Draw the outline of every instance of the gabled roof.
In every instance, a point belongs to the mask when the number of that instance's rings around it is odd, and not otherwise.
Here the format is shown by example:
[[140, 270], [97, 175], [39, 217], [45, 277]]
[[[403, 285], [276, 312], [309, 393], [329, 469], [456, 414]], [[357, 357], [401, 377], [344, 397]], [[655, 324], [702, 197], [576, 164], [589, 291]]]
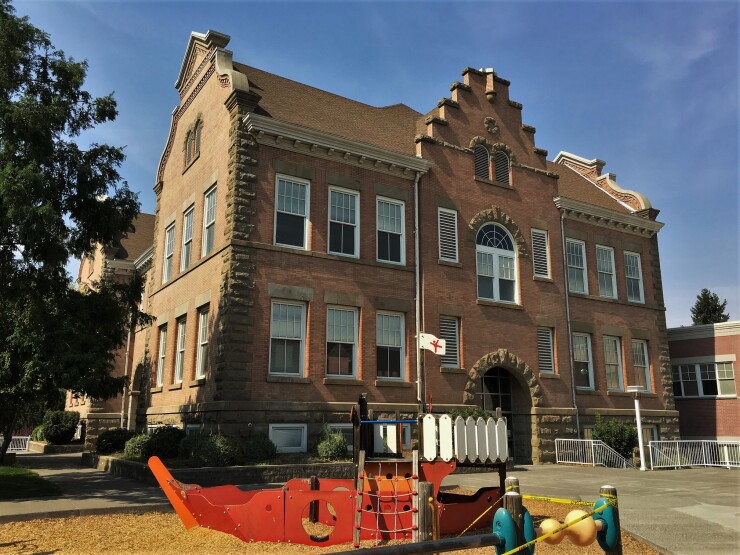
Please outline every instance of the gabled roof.
[[133, 222], [135, 230], [122, 237], [117, 243], [117, 250], [114, 258], [118, 260], [124, 260], [133, 261], [140, 257], [153, 243], [154, 234], [155, 216], [151, 214], [139, 213]]
[[557, 181], [559, 196], [576, 200], [620, 213], [627, 214], [634, 213], [624, 205], [600, 188], [594, 183], [583, 176], [571, 168], [567, 166], [549, 161], [547, 163], [547, 170], [557, 173], [560, 177]]
[[309, 86], [244, 64], [234, 63], [234, 68], [248, 77], [250, 89], [262, 97], [258, 104], [257, 113], [281, 120], [374, 145], [408, 155], [415, 155], [416, 122], [422, 115], [402, 103], [384, 107], [375, 107]]

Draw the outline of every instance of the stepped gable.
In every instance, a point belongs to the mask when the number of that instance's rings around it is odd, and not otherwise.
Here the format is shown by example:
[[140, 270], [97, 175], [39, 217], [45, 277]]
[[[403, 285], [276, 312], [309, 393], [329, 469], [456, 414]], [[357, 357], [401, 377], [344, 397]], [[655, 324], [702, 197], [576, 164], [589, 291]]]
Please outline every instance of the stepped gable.
[[115, 256], [116, 259], [133, 261], [140, 257], [153, 243], [155, 220], [155, 216], [151, 214], [139, 213], [133, 222], [135, 230], [124, 235], [118, 243], [118, 249]]
[[256, 112], [281, 120], [363, 142], [408, 155], [415, 155], [414, 139], [417, 119], [422, 115], [406, 105], [400, 104], [384, 107], [374, 107], [240, 63], [234, 63], [234, 68], [248, 77], [250, 90], [261, 96]]
[[624, 214], [630, 214], [634, 212], [629, 209], [595, 184], [573, 169], [568, 166], [547, 161], [547, 170], [556, 173], [560, 176], [557, 182], [559, 196], [583, 202]]

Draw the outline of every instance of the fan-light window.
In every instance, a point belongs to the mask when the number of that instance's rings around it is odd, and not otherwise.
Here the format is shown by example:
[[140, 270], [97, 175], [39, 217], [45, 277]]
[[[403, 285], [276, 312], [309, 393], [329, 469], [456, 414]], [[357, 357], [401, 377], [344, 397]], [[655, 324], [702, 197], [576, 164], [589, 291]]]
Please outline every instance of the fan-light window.
[[478, 298], [515, 303], [517, 299], [516, 293], [517, 283], [516, 258], [513, 241], [507, 232], [500, 226], [493, 224], [486, 224], [479, 230], [476, 240], [476, 246]]

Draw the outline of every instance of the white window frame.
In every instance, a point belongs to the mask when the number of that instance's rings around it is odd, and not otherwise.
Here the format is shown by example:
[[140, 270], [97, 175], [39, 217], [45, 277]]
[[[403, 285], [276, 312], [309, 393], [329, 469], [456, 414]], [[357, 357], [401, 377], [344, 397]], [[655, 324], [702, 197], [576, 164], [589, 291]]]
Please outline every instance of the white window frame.
[[[533, 266], [533, 275], [537, 277], [550, 279], [551, 275], [550, 253], [549, 244], [549, 234], [547, 230], [532, 228], [531, 231], [532, 240]], [[545, 273], [538, 271], [538, 267], [544, 263], [545, 267]], [[540, 238], [536, 239], [537, 235]]]
[[196, 379], [200, 379], [205, 378], [208, 364], [209, 330], [209, 320], [210, 308], [208, 304], [198, 309], [198, 326], [196, 364]]
[[[327, 239], [327, 252], [332, 255], [341, 256], [352, 258], [359, 258], [360, 254], [360, 193], [356, 191], [335, 187], [330, 187], [328, 197], [328, 216]], [[334, 251], [331, 250], [331, 223], [336, 223], [343, 226], [350, 225], [354, 226], [354, 253], [350, 254]], [[355, 206], [354, 207], [355, 220], [354, 224], [349, 223], [337, 220], [332, 220], [332, 193], [337, 193], [353, 197]]]
[[[358, 335], [359, 325], [358, 309], [351, 307], [333, 305], [329, 305], [327, 309], [326, 334], [326, 353], [325, 376], [330, 378], [347, 379], [356, 379], [358, 366]], [[331, 341], [331, 343], [338, 343], [352, 346], [352, 370], [351, 375], [329, 374], [328, 362], [329, 328], [329, 312], [331, 311], [351, 313], [353, 320], [353, 338], [351, 343], [344, 341]]]
[[[589, 391], [593, 391], [595, 388], [593, 368], [593, 354], [591, 344], [591, 335], [587, 333], [582, 333], [574, 332], [573, 334], [574, 345], [576, 337], [583, 337], [586, 339], [586, 343], [588, 358], [588, 366], [589, 386], [575, 386], [577, 390]], [[575, 347], [574, 350], [574, 362], [587, 362], [585, 361], [575, 360]]]
[[173, 384], [179, 384], [183, 382], [185, 359], [186, 335], [186, 331], [187, 317], [180, 317], [177, 321], [176, 352], [175, 365], [173, 379]]
[[[604, 352], [605, 375], [607, 387], [607, 391], [624, 391], [623, 378], [623, 366], [621, 348], [622, 341], [620, 337], [614, 336], [608, 336], [603, 336]], [[617, 381], [617, 386], [609, 386], [609, 374], [608, 367], [616, 365]], [[616, 353], [616, 362], [609, 362], [609, 358], [610, 354], [608, 344], [614, 345]]]
[[[458, 212], [454, 210], [438, 207], [438, 250], [439, 260], [455, 263], [459, 263], [458, 236]], [[443, 222], [443, 219], [451, 217], [452, 221]]]
[[[278, 453], [296, 453], [307, 452], [307, 424], [303, 423], [283, 423], [279, 424], [268, 424], [268, 431], [269, 439], [276, 445]], [[275, 440], [274, 432], [282, 430], [297, 430], [297, 429], [301, 430], [301, 445], [296, 447], [280, 447]]]
[[[569, 292], [579, 294], [588, 295], [588, 279], [586, 249], [585, 242], [577, 239], [566, 238], [566, 255], [568, 279], [568, 286]], [[582, 266], [571, 265], [571, 260], [568, 254], [568, 245], [576, 245], [580, 248], [582, 260], [583, 261]], [[571, 271], [575, 272], [580, 270], [583, 280], [583, 291], [573, 290], [573, 282], [571, 278]]]
[[[406, 254], [405, 237], [405, 202], [400, 200], [378, 196], [376, 199], [376, 260], [383, 263], [404, 266], [406, 262], [405, 258]], [[401, 230], [400, 234], [394, 232], [384, 231], [380, 231], [378, 224], [380, 203], [395, 205], [400, 207], [400, 224]], [[380, 259], [379, 254], [380, 246], [379, 235], [381, 232], [386, 233], [400, 235], [400, 257], [400, 261]]]
[[[508, 235], [513, 247], [513, 251], [478, 244], [476, 232], [476, 284], [477, 298], [483, 300], [511, 304], [520, 304], [519, 291], [519, 284], [520, 280], [519, 271], [519, 262], [516, 242], [505, 227], [497, 224], [490, 224], [499, 228]], [[514, 278], [514, 300], [507, 300], [501, 299], [500, 287], [501, 275], [501, 258], [513, 260]], [[487, 275], [483, 276], [493, 280], [493, 298], [481, 296], [479, 289], [480, 267], [480, 255], [490, 256], [492, 260], [493, 275]]]
[[158, 363], [156, 379], [156, 387], [163, 387], [165, 363], [166, 365], [167, 333], [168, 328], [166, 323], [159, 327], [159, 340]]
[[[305, 369], [306, 343], [306, 318], [307, 308], [305, 303], [297, 302], [288, 300], [272, 299], [270, 306], [270, 326], [268, 372], [270, 376], [304, 377]], [[273, 327], [272, 314], [273, 308], [276, 304], [279, 305], [296, 306], [301, 308], [301, 335], [300, 339], [283, 337], [277, 337], [273, 335]], [[285, 339], [293, 341], [300, 340], [299, 365], [298, 373], [284, 372], [274, 372], [272, 369], [272, 339]]]
[[174, 244], [175, 224], [174, 222], [165, 228], [165, 232], [164, 247], [163, 251], [164, 255], [163, 261], [162, 282], [164, 284], [168, 282], [172, 276], [173, 266]]
[[[275, 178], [273, 238], [273, 244], [283, 247], [301, 250], [308, 250], [308, 238], [310, 215], [310, 203], [311, 181], [283, 174], [277, 174]], [[279, 183], [281, 180], [292, 184], [301, 185], [306, 187], [305, 204], [305, 214], [301, 214], [278, 210], [278, 195]], [[303, 231], [303, 244], [299, 246], [281, 243], [277, 242], [277, 229], [278, 213], [283, 213], [294, 216], [302, 216], [304, 220]]]
[[397, 348], [396, 345], [381, 344], [377, 331], [379, 316], [385, 316], [396, 317], [400, 318], [400, 368], [398, 377], [390, 376], [380, 376], [378, 373], [377, 360], [376, 363], [376, 376], [378, 380], [399, 381], [405, 381], [407, 372], [406, 363], [406, 356], [405, 313], [380, 311], [376, 313], [376, 339], [375, 343], [376, 347], [376, 357], [377, 355], [377, 347], [388, 347]]
[[[538, 369], [540, 374], [549, 374], [551, 375], [555, 373], [554, 342], [554, 329], [546, 326], [538, 326], [536, 331], [537, 335]], [[549, 356], [549, 368], [547, 365], [547, 359]], [[543, 350], [546, 350], [545, 357], [543, 357]]]
[[[442, 368], [453, 368], [457, 369], [461, 368], [460, 355], [460, 329], [461, 321], [459, 317], [447, 316], [440, 315], [439, 319], [440, 333], [440, 338], [446, 340], [446, 355], [440, 357], [440, 364]], [[447, 332], [449, 328], [454, 322], [454, 335]], [[448, 321], [448, 329], [443, 330], [443, 320]], [[454, 361], [449, 359], [454, 356]], [[449, 354], [452, 350], [453, 354]]]
[[[625, 276], [627, 287], [627, 301], [634, 303], [644, 304], [644, 291], [642, 270], [641, 263], [641, 254], [634, 252], [624, 251]], [[635, 257], [637, 262], [636, 267], [639, 275], [633, 276], [628, 275], [628, 257]], [[636, 280], [637, 282], [639, 293], [639, 299], [631, 298], [630, 293], [630, 280]]]
[[[201, 255], [202, 258], [210, 254], [215, 248], [215, 224], [217, 211], [216, 209], [217, 197], [216, 195], [218, 186], [214, 185], [204, 193], [204, 206], [203, 227]], [[213, 205], [212, 218], [208, 218], [209, 199], [212, 199]], [[209, 250], [208, 241], [209, 236], [212, 237], [213, 242]]]
[[182, 243], [181, 247], [180, 268], [181, 272], [187, 269], [192, 263], [192, 249], [193, 229], [194, 209], [193, 205], [183, 213]]
[[[652, 392], [652, 385], [650, 367], [650, 361], [647, 341], [642, 339], [632, 339], [633, 365], [636, 379], [639, 371], [642, 375], [644, 382], [645, 390], [648, 392]], [[638, 353], [642, 356], [643, 361], [638, 361]], [[644, 362], [644, 364], [640, 364], [640, 362]], [[642, 369], [641, 371], [637, 369]], [[637, 382], [638, 385], [641, 385]]]
[[[737, 385], [734, 368], [734, 362], [730, 360], [720, 360], [712, 361], [710, 360], [705, 362], [673, 364], [673, 368], [678, 368], [679, 381], [681, 388], [681, 395], [676, 395], [676, 397], [685, 398], [737, 398]], [[705, 394], [703, 380], [701, 373], [701, 367], [705, 365], [710, 365], [714, 367], [714, 379], [717, 385], [717, 395]], [[688, 368], [697, 384], [697, 395], [686, 395], [684, 387], [684, 377], [682, 369], [685, 367]], [[733, 381], [735, 384], [735, 393], [722, 394], [721, 381]], [[720, 378], [718, 365], [730, 365], [731, 378]], [[675, 383], [675, 374], [673, 377]]]
[[[600, 245], [596, 245], [597, 273], [598, 277], [599, 293], [600, 297], [616, 299], [618, 297], [616, 277], [615, 264], [614, 249], [611, 247]], [[610, 282], [612, 289], [612, 294], [606, 294], [602, 286], [602, 274]], [[600, 253], [604, 253], [607, 258], [608, 263], [611, 265], [611, 272], [606, 271], [606, 269], [602, 269], [600, 255]]]

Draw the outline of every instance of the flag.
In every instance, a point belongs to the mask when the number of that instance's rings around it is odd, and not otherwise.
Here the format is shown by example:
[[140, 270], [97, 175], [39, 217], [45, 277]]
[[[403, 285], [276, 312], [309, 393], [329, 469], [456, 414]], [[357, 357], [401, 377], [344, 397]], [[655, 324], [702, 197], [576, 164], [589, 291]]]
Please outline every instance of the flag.
[[424, 333], [420, 333], [420, 348], [429, 350], [438, 355], [445, 355], [446, 353], [445, 349], [446, 343], [444, 339], [439, 339], [433, 335]]

